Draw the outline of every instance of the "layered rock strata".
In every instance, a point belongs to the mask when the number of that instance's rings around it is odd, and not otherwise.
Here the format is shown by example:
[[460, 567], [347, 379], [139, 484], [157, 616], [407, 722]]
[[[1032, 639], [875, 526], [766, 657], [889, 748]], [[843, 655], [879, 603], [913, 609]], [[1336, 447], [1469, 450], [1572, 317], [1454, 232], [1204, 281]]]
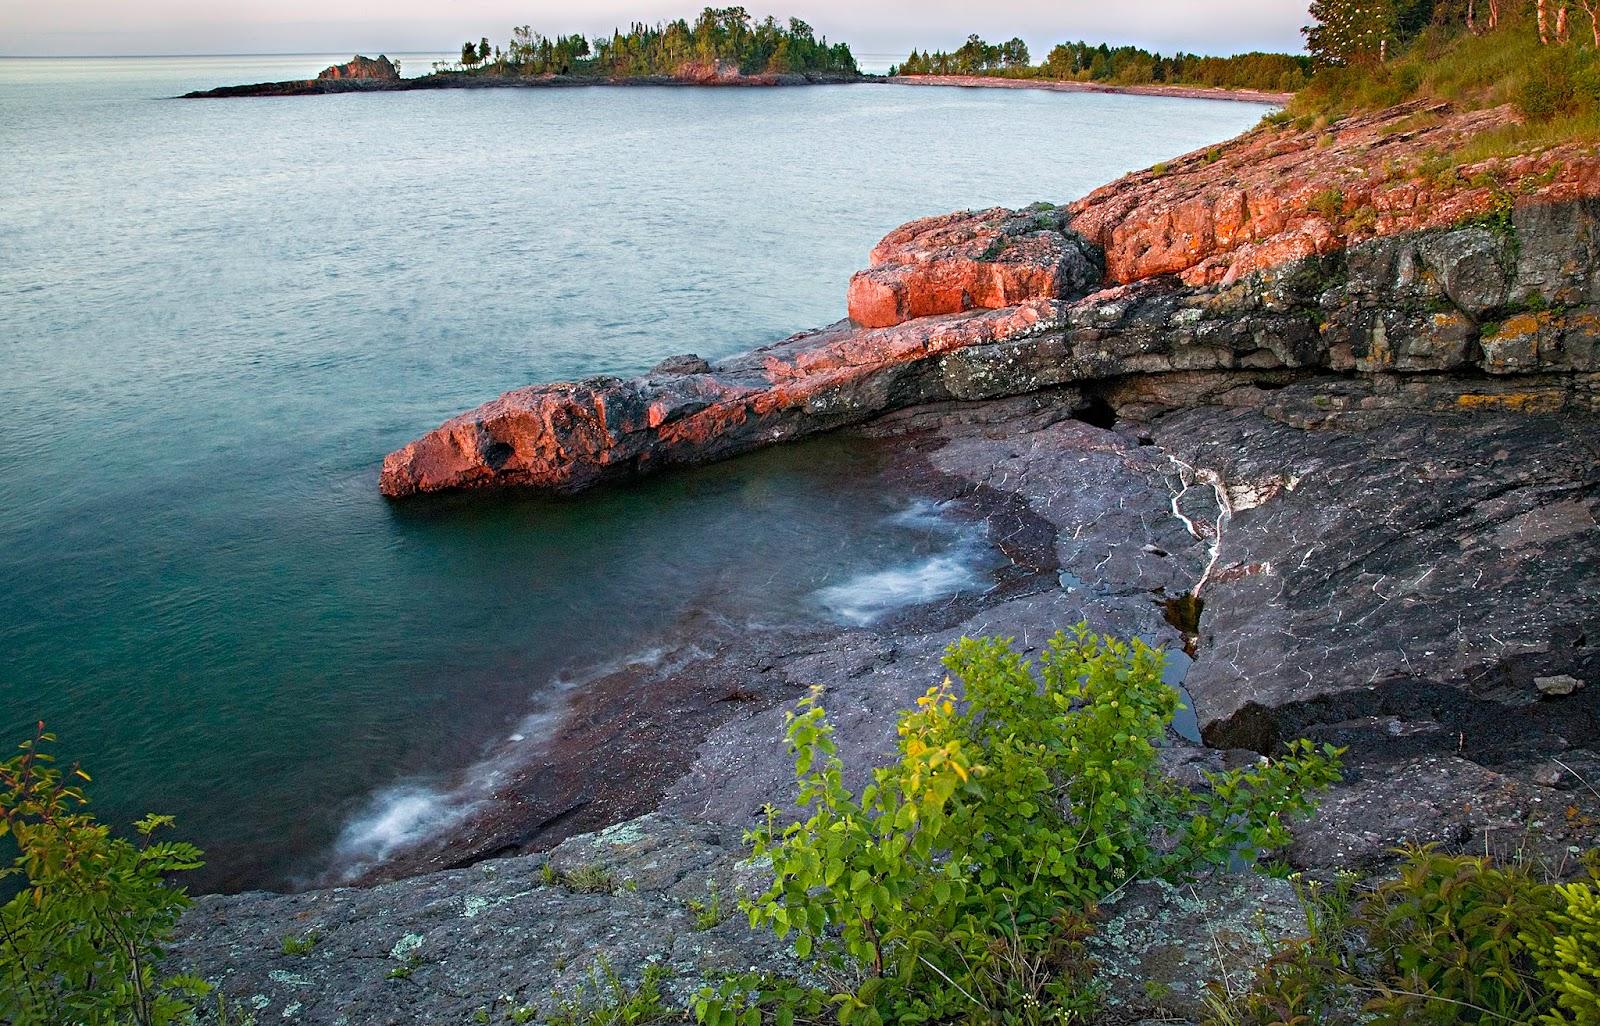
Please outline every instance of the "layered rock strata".
[[[1592, 148], [1569, 147], [1442, 171], [1427, 166], [1439, 154], [1509, 118], [1505, 110], [1462, 114], [1417, 105], [1340, 124], [1325, 134], [1262, 129], [1232, 144], [1115, 183], [1066, 208], [987, 211], [915, 221], [888, 236], [850, 286], [851, 320], [687, 372], [668, 366], [637, 379], [602, 378], [519, 389], [448, 422], [385, 459], [379, 486], [390, 497], [466, 488], [512, 486], [569, 492], [671, 466], [720, 458], [934, 400], [991, 398], [1056, 385], [1195, 370], [1293, 370], [1384, 375], [1530, 376], [1528, 392], [1514, 401], [1529, 409], [1593, 408], [1600, 307], [1600, 158]], [[1456, 400], [1464, 407], [1479, 401], [1466, 386]]]

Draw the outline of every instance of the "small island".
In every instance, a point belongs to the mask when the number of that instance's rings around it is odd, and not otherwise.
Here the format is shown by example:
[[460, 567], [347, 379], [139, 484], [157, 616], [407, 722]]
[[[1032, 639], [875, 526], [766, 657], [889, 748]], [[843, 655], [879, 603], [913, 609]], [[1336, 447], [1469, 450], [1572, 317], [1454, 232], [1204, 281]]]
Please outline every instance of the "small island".
[[429, 75], [403, 79], [398, 64], [381, 54], [376, 60], [357, 55], [350, 63], [329, 67], [313, 79], [229, 86], [186, 94], [185, 98], [316, 95], [329, 93], [499, 87], [546, 87], [598, 85], [777, 86], [877, 81], [861, 73], [849, 46], [818, 37], [810, 25], [795, 17], [782, 24], [771, 16], [756, 22], [743, 7], [705, 8], [693, 23], [681, 18], [652, 26], [639, 23], [592, 41], [579, 34], [548, 37], [525, 25], [516, 27], [506, 45], [493, 45], [487, 37], [463, 44], [458, 61], [436, 64]]

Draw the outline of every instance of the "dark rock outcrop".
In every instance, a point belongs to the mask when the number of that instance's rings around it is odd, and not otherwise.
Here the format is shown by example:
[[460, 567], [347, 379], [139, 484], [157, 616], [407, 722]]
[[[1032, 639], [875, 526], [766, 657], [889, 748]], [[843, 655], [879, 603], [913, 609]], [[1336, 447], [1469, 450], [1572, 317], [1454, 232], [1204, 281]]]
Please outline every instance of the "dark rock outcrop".
[[[655, 957], [672, 967], [668, 998], [679, 1001], [705, 975], [728, 967], [791, 970], [789, 954], [736, 919], [701, 934], [685, 910], [714, 877], [727, 907], [737, 886], [753, 887], [738, 838], [769, 802], [790, 802], [793, 766], [782, 744], [783, 712], [812, 686], [821, 686], [853, 784], [894, 745], [896, 716], [938, 678], [943, 647], [961, 635], [1008, 634], [1030, 652], [1064, 624], [1145, 637], [1176, 652], [1183, 639], [1164, 619], [1164, 599], [1199, 588], [1206, 599], [1198, 657], [1185, 679], [1202, 729], [1223, 751], [1173, 743], [1164, 760], [1175, 780], [1193, 787], [1203, 771], [1255, 760], [1273, 738], [1307, 735], [1350, 746], [1348, 779], [1328, 795], [1316, 820], [1298, 830], [1291, 862], [1306, 872], [1382, 868], [1402, 841], [1560, 854], [1589, 839], [1600, 801], [1560, 765], [1588, 775], [1600, 764], [1595, 685], [1547, 696], [1534, 683], [1553, 669], [1598, 686], [1600, 674], [1583, 656], [1600, 632], [1590, 595], [1600, 586], [1600, 530], [1535, 531], [1530, 510], [1568, 525], [1571, 502], [1595, 503], [1594, 462], [1580, 453], [1600, 443], [1600, 418], [1584, 413], [1529, 416], [1498, 400], [1462, 409], [1457, 380], [1424, 375], [1402, 382], [1268, 370], [1252, 373], [1202, 371], [1120, 379], [1106, 393], [1123, 417], [1113, 429], [1083, 422], [1084, 396], [1072, 388], [980, 402], [949, 401], [902, 410], [860, 429], [893, 445], [910, 460], [884, 472], [925, 474], [932, 498], [957, 501], [985, 517], [1013, 564], [1012, 582], [939, 616], [838, 631], [828, 638], [722, 650], [742, 698], [672, 770], [678, 779], [649, 794], [661, 815], [561, 844], [550, 857], [560, 869], [606, 868], [621, 888], [615, 895], [578, 895], [543, 882], [543, 856], [512, 857], [365, 890], [205, 898], [187, 920], [176, 964], [221, 977], [230, 997], [302, 1023], [405, 1022], [462, 1016], [506, 993], [535, 1005], [554, 987], [568, 994], [601, 953], [629, 980]], [[1294, 931], [1296, 912], [1281, 884], [1224, 878], [1176, 892], [1140, 885], [1106, 910], [1095, 952], [1120, 1013], [1192, 1015], [1220, 942], [1232, 975], [1247, 975], [1262, 952], [1255, 908], [1274, 937]], [[318, 928], [324, 939], [309, 956], [283, 956], [280, 938]], [[1474, 676], [1504, 652], [1523, 660], [1492, 682]], [[1480, 395], [1504, 399], [1525, 383], [1483, 378]], [[539, 794], [542, 778], [505, 783], [507, 797]], [[682, 685], [673, 688], [675, 711], [697, 703]], [[595, 718], [586, 706], [571, 729], [589, 732]], [[1462, 581], [1463, 560], [1487, 571]], [[407, 980], [386, 978], [413, 959]]]

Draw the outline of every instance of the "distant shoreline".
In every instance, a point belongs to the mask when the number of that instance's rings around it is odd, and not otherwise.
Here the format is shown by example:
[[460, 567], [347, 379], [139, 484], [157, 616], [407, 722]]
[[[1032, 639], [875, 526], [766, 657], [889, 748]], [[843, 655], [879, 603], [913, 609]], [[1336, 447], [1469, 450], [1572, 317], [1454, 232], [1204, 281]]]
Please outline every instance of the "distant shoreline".
[[995, 76], [918, 75], [887, 77], [886, 82], [897, 85], [1024, 89], [1064, 92], [1108, 93], [1195, 99], [1213, 99], [1281, 106], [1286, 106], [1295, 94], [1254, 90], [1193, 86], [1151, 84], [1139, 85], [1122, 85], [1064, 80], [1007, 78]]
[[634, 86], [658, 86], [724, 88], [762, 88], [869, 83], [881, 84], [890, 81], [882, 76], [796, 73], [728, 76], [679, 76], [659, 75], [624, 77], [487, 75], [458, 72], [439, 72], [416, 78], [383, 79], [353, 78], [313, 79], [226, 86], [183, 94], [182, 99], [301, 96], [365, 92], [396, 92], [447, 89], [625, 87]]
[[185, 99], [327, 95], [362, 92], [396, 92], [447, 89], [621, 87], [650, 86], [726, 88], [792, 87], [813, 85], [882, 84], [930, 87], [1021, 89], [1044, 91], [1116, 94], [1233, 101], [1285, 107], [1293, 93], [1159, 84], [1127, 85], [1057, 80], [948, 75], [909, 76], [794, 74], [768, 74], [720, 77], [651, 75], [634, 77], [544, 76], [509, 76], [443, 72], [414, 78], [390, 79], [311, 79], [225, 86], [183, 94]]

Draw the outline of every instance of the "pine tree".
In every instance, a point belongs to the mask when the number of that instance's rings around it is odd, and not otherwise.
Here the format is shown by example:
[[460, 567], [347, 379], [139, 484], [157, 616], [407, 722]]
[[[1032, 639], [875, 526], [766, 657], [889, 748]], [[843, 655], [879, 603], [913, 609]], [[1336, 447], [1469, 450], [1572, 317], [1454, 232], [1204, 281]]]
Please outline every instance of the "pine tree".
[[1310, 7], [1313, 24], [1303, 29], [1308, 51], [1320, 62], [1330, 64], [1362, 64], [1381, 60], [1396, 38], [1398, 12], [1394, 0], [1314, 0]]

